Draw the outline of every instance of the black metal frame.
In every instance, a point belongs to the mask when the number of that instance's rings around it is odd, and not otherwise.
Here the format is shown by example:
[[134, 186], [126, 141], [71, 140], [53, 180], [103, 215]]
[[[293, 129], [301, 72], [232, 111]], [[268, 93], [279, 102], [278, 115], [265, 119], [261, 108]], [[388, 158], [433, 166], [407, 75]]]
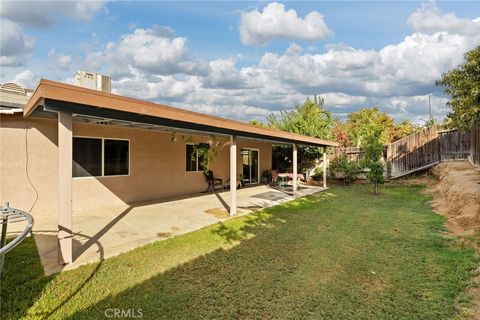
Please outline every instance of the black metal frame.
[[[24, 240], [31, 232], [33, 225], [34, 220], [32, 216], [27, 212], [10, 207], [8, 201], [5, 205], [0, 207], [0, 216], [2, 227], [0, 243], [0, 283], [2, 277], [4, 261], [5, 254], [12, 250]], [[27, 222], [25, 227], [23, 231], [7, 244], [7, 232], [8, 224], [23, 222], [23, 220]], [[1, 295], [1, 287], [0, 289], [0, 297]]]

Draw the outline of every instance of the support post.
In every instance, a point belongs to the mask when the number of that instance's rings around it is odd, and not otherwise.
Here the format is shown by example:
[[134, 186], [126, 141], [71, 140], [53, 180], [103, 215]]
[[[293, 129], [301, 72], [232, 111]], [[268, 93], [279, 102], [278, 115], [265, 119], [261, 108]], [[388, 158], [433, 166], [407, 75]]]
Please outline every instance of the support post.
[[324, 147], [323, 158], [323, 188], [327, 188], [327, 155], [326, 150]]
[[297, 170], [298, 172], [297, 163], [297, 145], [295, 144], [293, 144], [293, 177], [292, 181], [293, 191], [293, 195], [296, 196], [297, 190]]
[[230, 153], [230, 194], [231, 198], [230, 207], [230, 216], [236, 215], [237, 207], [237, 191], [236, 193], [237, 185], [237, 147], [236, 136], [232, 134], [231, 138]]
[[73, 262], [72, 233], [72, 160], [73, 156], [72, 117], [71, 113], [62, 112], [58, 112], [58, 162], [59, 160], [58, 173], [59, 177], [58, 184], [58, 234], [59, 254], [58, 256], [59, 264], [65, 264]]

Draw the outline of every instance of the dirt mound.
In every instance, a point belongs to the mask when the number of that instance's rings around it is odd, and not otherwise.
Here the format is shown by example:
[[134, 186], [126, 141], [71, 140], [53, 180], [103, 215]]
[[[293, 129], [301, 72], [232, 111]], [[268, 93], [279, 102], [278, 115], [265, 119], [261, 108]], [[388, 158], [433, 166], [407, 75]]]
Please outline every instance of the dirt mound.
[[435, 178], [430, 180], [427, 188], [427, 192], [435, 193], [435, 198], [433, 202], [434, 209], [439, 213], [448, 217], [448, 227], [455, 233], [472, 233], [480, 229], [480, 170], [472, 165], [468, 162], [442, 162], [431, 170]]

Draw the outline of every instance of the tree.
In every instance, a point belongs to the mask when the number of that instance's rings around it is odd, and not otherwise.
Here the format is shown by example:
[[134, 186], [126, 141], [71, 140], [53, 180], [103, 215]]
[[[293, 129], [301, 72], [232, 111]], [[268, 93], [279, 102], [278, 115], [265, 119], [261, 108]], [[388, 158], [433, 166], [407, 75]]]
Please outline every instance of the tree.
[[383, 151], [382, 130], [378, 127], [372, 126], [368, 132], [370, 133], [363, 138], [361, 147], [362, 147], [364, 152], [364, 156], [362, 160], [362, 166], [368, 170], [366, 174], [368, 179], [373, 185], [375, 195], [379, 194], [378, 193], [378, 189], [379, 185], [384, 183], [384, 166], [381, 160]]
[[372, 108], [363, 108], [357, 112], [350, 113], [346, 122], [348, 135], [352, 145], [356, 147], [359, 147], [364, 144], [366, 139], [372, 134], [371, 130], [380, 133], [380, 139], [382, 143], [392, 142], [392, 133], [394, 126], [393, 118], [383, 112], [379, 111], [378, 107], [374, 107]]
[[[334, 119], [331, 112], [326, 111], [323, 106], [323, 99], [317, 99], [314, 102], [307, 98], [304, 104], [297, 106], [293, 111], [282, 111], [279, 115], [271, 114], [267, 120], [268, 126], [272, 128], [317, 138], [328, 139], [332, 138], [331, 132], [334, 124]], [[298, 146], [298, 167], [301, 170], [311, 167], [314, 162], [321, 157], [323, 151], [320, 147], [302, 146]], [[292, 148], [288, 146], [275, 146], [272, 151], [274, 163], [280, 167], [276, 169], [283, 170], [290, 166], [292, 152]]]
[[444, 87], [444, 93], [452, 98], [446, 104], [452, 111], [446, 116], [451, 119], [450, 125], [459, 129], [469, 129], [473, 124], [480, 123], [480, 45], [474, 49], [464, 54], [464, 63], [446, 73], [442, 73], [442, 78], [436, 82], [437, 86]]
[[338, 142], [340, 147], [346, 147], [351, 146], [352, 141], [350, 140], [349, 133], [349, 127], [346, 123], [342, 123], [341, 121], [337, 119], [332, 129], [332, 135], [335, 141]]
[[323, 106], [324, 102], [321, 98], [316, 101], [311, 101], [308, 97], [304, 104], [296, 106], [295, 110], [289, 111], [281, 111], [280, 115], [271, 114], [267, 120], [269, 127], [281, 130], [313, 137], [327, 139], [331, 139], [331, 130], [334, 124], [334, 120], [331, 112], [326, 111]]
[[433, 118], [431, 118], [425, 121], [424, 126], [425, 128], [429, 128], [437, 125], [438, 124], [436, 120]]
[[407, 136], [417, 132], [421, 130], [421, 126], [413, 124], [408, 120], [406, 120], [394, 125], [393, 129], [391, 135], [390, 133], [391, 141], [388, 142], [391, 142], [396, 141]]

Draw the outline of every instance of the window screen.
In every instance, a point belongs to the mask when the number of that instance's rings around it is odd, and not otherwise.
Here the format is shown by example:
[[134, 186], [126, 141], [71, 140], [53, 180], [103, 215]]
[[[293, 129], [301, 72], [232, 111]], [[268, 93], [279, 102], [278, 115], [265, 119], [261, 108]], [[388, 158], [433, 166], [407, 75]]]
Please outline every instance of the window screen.
[[192, 145], [187, 144], [186, 147], [186, 171], [197, 171], [197, 158], [196, 151], [194, 151], [194, 146]]
[[125, 140], [116, 140], [104, 139], [104, 176], [115, 175], [129, 175], [129, 142]]
[[73, 138], [73, 177], [100, 176], [102, 175], [102, 167], [101, 169], [102, 161], [102, 139], [86, 138]]

